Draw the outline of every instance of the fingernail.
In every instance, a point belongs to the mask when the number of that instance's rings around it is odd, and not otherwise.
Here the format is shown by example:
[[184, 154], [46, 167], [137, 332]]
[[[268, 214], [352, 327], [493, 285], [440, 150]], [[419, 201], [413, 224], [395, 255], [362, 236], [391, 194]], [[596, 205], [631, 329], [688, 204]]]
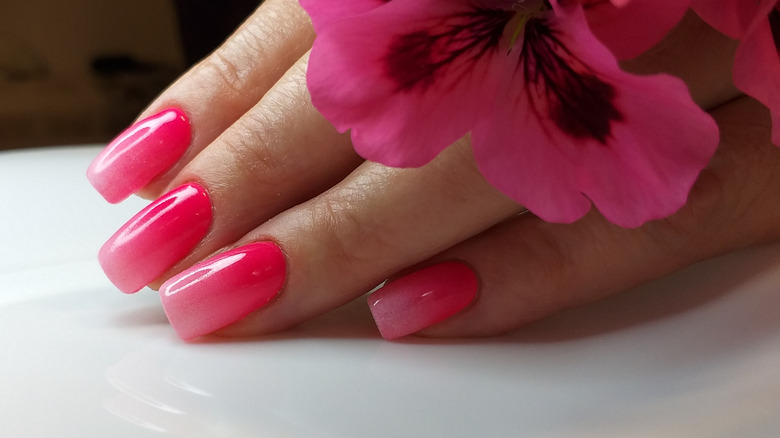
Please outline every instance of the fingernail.
[[160, 291], [162, 303], [168, 319], [180, 338], [190, 340], [211, 333], [234, 323], [267, 304], [278, 294], [285, 280], [285, 259], [279, 247], [272, 242], [260, 242], [247, 245], [221, 254], [177, 275], [162, 285]]
[[113, 284], [124, 293], [135, 293], [162, 274], [189, 253], [205, 235], [210, 226], [212, 217], [211, 205], [207, 192], [199, 185], [192, 183], [182, 186], [164, 195], [137, 214], [113, 235], [99, 251], [98, 259], [104, 271]]
[[97, 191], [110, 203], [118, 203], [143, 187], [156, 177], [172, 167], [181, 157], [191, 141], [191, 131], [189, 122], [183, 111], [177, 108], [169, 108], [140, 121], [126, 130], [110, 143], [91, 164], [87, 171], [87, 178]]
[[412, 334], [442, 321], [459, 312], [472, 302], [477, 293], [478, 285], [476, 276], [469, 267], [459, 262], [445, 262], [425, 268], [390, 282], [371, 295], [368, 299], [370, 310], [382, 337], [386, 339], [395, 339]]

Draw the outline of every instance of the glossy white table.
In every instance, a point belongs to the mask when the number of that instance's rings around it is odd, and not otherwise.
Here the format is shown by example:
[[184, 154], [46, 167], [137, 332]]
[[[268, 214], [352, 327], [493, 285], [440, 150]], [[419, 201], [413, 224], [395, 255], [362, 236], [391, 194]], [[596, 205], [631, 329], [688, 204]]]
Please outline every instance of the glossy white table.
[[289, 332], [269, 337], [229, 342], [214, 340], [190, 344], [181, 343], [167, 324], [155, 292], [147, 290], [131, 296], [120, 294], [104, 278], [94, 258], [98, 247], [116, 228], [145, 204], [136, 198], [118, 206], [107, 205], [87, 184], [83, 172], [98, 149], [90, 147], [0, 153], [0, 436], [7, 437], [355, 437], [492, 437], [665, 437], [780, 437], [780, 246], [765, 247], [713, 260], [599, 304], [567, 312], [505, 337], [466, 341], [409, 340], [393, 343], [379, 339], [362, 301]]

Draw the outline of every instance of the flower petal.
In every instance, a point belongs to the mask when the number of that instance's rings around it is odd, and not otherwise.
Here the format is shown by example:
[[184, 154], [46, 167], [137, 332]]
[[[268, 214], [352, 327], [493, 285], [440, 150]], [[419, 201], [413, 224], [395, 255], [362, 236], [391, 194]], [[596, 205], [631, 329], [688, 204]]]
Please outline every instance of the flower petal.
[[[608, 220], [623, 227], [636, 227], [647, 221], [669, 216], [683, 205], [696, 178], [712, 156], [718, 144], [718, 130], [713, 120], [693, 103], [682, 80], [666, 75], [641, 77], [621, 72], [613, 55], [588, 32], [580, 7], [543, 23], [560, 45], [548, 42], [571, 70], [543, 71], [555, 63], [550, 58], [524, 60], [524, 66], [518, 69], [525, 77], [513, 79], [529, 85], [514, 88], [507, 98], [500, 100], [494, 118], [475, 127], [472, 136], [475, 156], [483, 174], [493, 185], [543, 219], [554, 222], [574, 222], [589, 210], [591, 201]], [[528, 44], [541, 44], [530, 39], [527, 30], [525, 57], [530, 56]], [[538, 49], [537, 57], [547, 52]]]
[[310, 17], [317, 33], [322, 27], [335, 20], [362, 14], [383, 5], [392, 0], [299, 0], [300, 4]]
[[584, 4], [588, 23], [594, 35], [619, 59], [629, 59], [637, 56], [661, 41], [672, 28], [677, 25], [687, 11], [692, 0], [635, 0], [622, 2], [598, 0], [584, 0]]
[[716, 29], [732, 38], [738, 39], [742, 37], [748, 29], [761, 9], [763, 9], [767, 3], [775, 3], [777, 0], [751, 0], [747, 1], [743, 0], [692, 0], [691, 7], [703, 20]]
[[497, 90], [500, 67], [507, 49], [499, 47], [503, 31], [513, 14], [509, 12], [475, 8], [469, 2], [446, 0], [395, 0], [382, 7], [361, 15], [340, 20], [337, 25], [323, 27], [314, 44], [308, 69], [307, 78], [313, 104], [340, 132], [351, 129], [354, 148], [365, 158], [392, 166], [416, 167], [426, 163], [447, 146], [467, 133], [486, 112]]
[[[742, 40], [736, 52], [733, 72], [734, 82], [737, 87], [763, 104], [770, 109], [772, 116], [772, 141], [775, 145], [780, 146], [780, 53], [776, 45], [769, 19], [764, 15], [758, 15]], [[780, 15], [772, 6], [769, 13]]]

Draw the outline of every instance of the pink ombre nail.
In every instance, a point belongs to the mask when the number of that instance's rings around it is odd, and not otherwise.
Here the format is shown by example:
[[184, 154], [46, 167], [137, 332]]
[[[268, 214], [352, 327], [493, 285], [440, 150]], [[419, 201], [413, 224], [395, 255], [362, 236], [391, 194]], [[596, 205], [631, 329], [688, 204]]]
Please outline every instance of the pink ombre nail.
[[279, 292], [285, 281], [286, 264], [283, 254], [278, 246], [270, 242], [260, 242], [247, 245], [221, 254], [199, 264], [167, 281], [160, 289], [162, 304], [172, 326], [182, 339], [189, 340], [208, 334], [236, 322], [269, 303]]
[[470, 304], [476, 295], [478, 287], [476, 276], [468, 266], [458, 262], [445, 262], [425, 268], [390, 282], [369, 297], [368, 302], [371, 312], [382, 337], [386, 339], [394, 339], [409, 335], [444, 320], [460, 311]]
[[191, 131], [189, 122], [185, 114], [179, 108], [169, 108], [140, 121], [126, 130], [110, 143], [92, 163], [87, 170], [87, 178], [97, 191], [110, 203], [118, 203], [143, 187], [156, 177], [172, 167], [181, 157], [191, 141]]
[[210, 200], [206, 192], [200, 185], [190, 183], [182, 186], [164, 195], [137, 214], [109, 239], [100, 250], [98, 259], [108, 278], [124, 293], [132, 293], [136, 292], [158, 277], [189, 253], [204, 236], [210, 227], [212, 216]]

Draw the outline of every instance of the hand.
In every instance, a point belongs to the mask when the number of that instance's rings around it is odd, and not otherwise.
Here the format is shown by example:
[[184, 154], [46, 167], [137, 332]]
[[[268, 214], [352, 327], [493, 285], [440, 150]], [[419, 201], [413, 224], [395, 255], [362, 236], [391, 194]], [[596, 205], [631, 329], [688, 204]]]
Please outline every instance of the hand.
[[[696, 102], [710, 110], [720, 126], [722, 142], [716, 155], [697, 181], [686, 206], [673, 216], [635, 229], [622, 229], [605, 221], [595, 210], [573, 225], [544, 223], [486, 183], [473, 162], [468, 137], [461, 139], [430, 163], [418, 169], [395, 169], [364, 161], [353, 152], [347, 135], [338, 134], [311, 105], [305, 85], [306, 53], [314, 37], [310, 24], [295, 0], [268, 0], [223, 46], [175, 83], [142, 115], [142, 119], [170, 107], [182, 108], [192, 125], [192, 138], [187, 150], [174, 166], [138, 192], [151, 199], [190, 182], [205, 189], [210, 220], [199, 234], [183, 239], [171, 237], [209, 215], [153, 213], [154, 207], [118, 233], [127, 236], [147, 223], [156, 223], [130, 239], [111, 239], [100, 259], [113, 281], [120, 277], [135, 290], [150, 282], [153, 288], [183, 272], [162, 287], [163, 304], [176, 330], [185, 340], [216, 331], [221, 335], [238, 336], [279, 331], [352, 301], [390, 277], [390, 282], [368, 299], [382, 335], [391, 339], [413, 333], [429, 336], [479, 336], [503, 333], [558, 311], [602, 298], [708, 258], [747, 246], [777, 240], [779, 233], [780, 152], [770, 143], [769, 112], [751, 99], [739, 96], [731, 83], [728, 63], [735, 44], [690, 16], [660, 45], [624, 67], [639, 72], [670, 71], [686, 81]], [[161, 255], [150, 256], [142, 269], [135, 264], [149, 250]]]

